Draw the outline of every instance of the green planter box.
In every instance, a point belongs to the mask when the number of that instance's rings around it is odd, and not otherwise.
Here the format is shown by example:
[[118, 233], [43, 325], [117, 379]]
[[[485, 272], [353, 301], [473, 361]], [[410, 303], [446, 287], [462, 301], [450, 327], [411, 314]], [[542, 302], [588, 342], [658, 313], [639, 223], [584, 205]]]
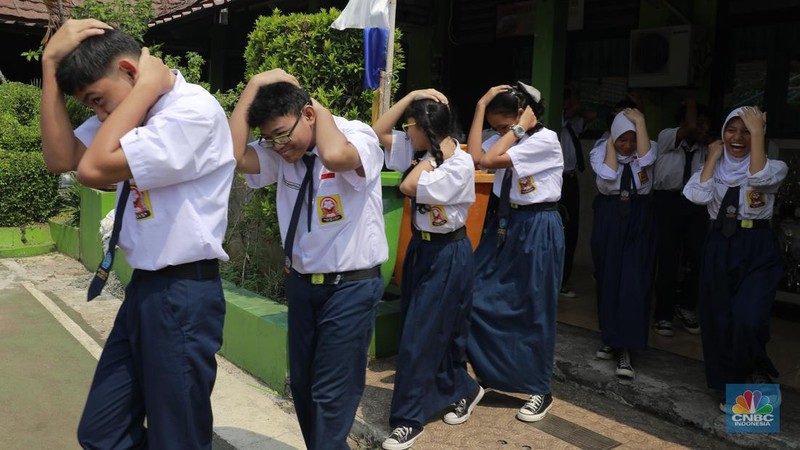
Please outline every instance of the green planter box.
[[[80, 250], [81, 260], [86, 268], [91, 271], [95, 271], [103, 257], [103, 250], [99, 232], [100, 222], [115, 206], [116, 192], [108, 192], [82, 186], [81, 191], [80, 222]], [[115, 255], [113, 269], [124, 285], [128, 283], [132, 274], [133, 270], [126, 262], [124, 252], [118, 251]]]
[[52, 220], [49, 221], [50, 232], [55, 243], [56, 250], [67, 255], [76, 260], [81, 260], [80, 253], [80, 229], [76, 227]]
[[397, 257], [398, 242], [403, 212], [404, 197], [400, 192], [398, 188], [402, 174], [398, 172], [382, 172], [381, 176], [382, 182], [382, 188], [385, 230], [389, 248], [389, 259], [381, 267], [381, 271], [384, 278], [384, 285], [388, 286], [391, 281], [395, 266]]
[[45, 224], [38, 224], [19, 227], [0, 227], [0, 257], [18, 257], [31, 256], [43, 254], [53, 251], [55, 249], [55, 245], [51, 236], [49, 226]]

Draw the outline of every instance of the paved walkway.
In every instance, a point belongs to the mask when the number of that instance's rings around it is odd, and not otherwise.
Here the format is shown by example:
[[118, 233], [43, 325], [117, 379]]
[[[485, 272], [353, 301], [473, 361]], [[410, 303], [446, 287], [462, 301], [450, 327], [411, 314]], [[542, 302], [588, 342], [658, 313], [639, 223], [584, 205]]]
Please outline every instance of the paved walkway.
[[[466, 424], [450, 427], [434, 417], [414, 447], [418, 449], [496, 449], [571, 448], [594, 449], [622, 448], [653, 449], [692, 448], [800, 448], [800, 397], [795, 390], [784, 390], [780, 435], [730, 435], [724, 432], [724, 416], [716, 408], [713, 396], [703, 388], [701, 362], [653, 349], [636, 356], [636, 382], [620, 382], [614, 377], [610, 361], [600, 361], [591, 357], [597, 346], [597, 332], [559, 324], [554, 387], [555, 405], [543, 422], [526, 425], [513, 417], [525, 397], [490, 391]], [[75, 449], [75, 429], [99, 352], [121, 302], [108, 292], [89, 304], [84, 300], [90, 274], [81, 264], [60, 254], [53, 254], [30, 258], [0, 260], [0, 449]], [[304, 447], [290, 402], [281, 398], [225, 360], [219, 357], [220, 368], [213, 398], [215, 421], [215, 450], [264, 449], [284, 450]], [[394, 358], [371, 361], [367, 376], [368, 385], [352, 432], [356, 439], [350, 445], [361, 450], [376, 448], [388, 431], [388, 414], [394, 371]], [[45, 306], [49, 300], [55, 316]]]

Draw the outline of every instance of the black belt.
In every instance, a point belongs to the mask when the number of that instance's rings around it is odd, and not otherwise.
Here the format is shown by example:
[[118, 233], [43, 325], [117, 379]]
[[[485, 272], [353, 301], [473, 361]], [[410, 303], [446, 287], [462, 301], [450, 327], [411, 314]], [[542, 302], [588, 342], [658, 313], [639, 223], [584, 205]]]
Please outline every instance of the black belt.
[[167, 277], [191, 280], [208, 280], [213, 279], [219, 276], [219, 259], [204, 260], [176, 265], [171, 265], [151, 272]]
[[348, 271], [336, 273], [324, 273], [302, 274], [293, 269], [292, 272], [312, 285], [336, 285], [342, 282], [364, 280], [379, 277], [381, 274], [381, 270], [380, 266], [375, 266], [375, 267], [367, 269]]
[[[760, 229], [771, 228], [772, 224], [770, 219], [755, 219], [749, 220], [745, 219], [743, 220], [737, 220], [737, 229]], [[710, 221], [709, 228], [714, 229], [721, 229], [721, 226], [716, 226], [716, 221]]]
[[565, 178], [577, 178], [578, 174], [578, 171], [576, 170], [572, 170], [568, 171], [564, 171], [562, 177]]
[[555, 202], [545, 202], [543, 203], [537, 203], [524, 205], [512, 204], [510, 205], [512, 209], [524, 211], [544, 211], [557, 210], [559, 205]]
[[462, 227], [454, 231], [447, 233], [434, 233], [413, 229], [412, 233], [414, 237], [419, 238], [425, 241], [438, 242], [449, 242], [463, 239], [467, 237], [466, 227]]

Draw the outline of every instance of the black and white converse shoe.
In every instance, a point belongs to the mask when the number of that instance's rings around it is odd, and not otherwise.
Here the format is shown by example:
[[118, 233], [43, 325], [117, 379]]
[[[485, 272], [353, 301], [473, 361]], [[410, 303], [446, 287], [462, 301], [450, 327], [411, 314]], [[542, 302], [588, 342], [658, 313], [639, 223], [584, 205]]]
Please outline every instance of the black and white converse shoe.
[[613, 358], [616, 351], [611, 347], [607, 345], [602, 345], [595, 354], [597, 358], [605, 360], [609, 360]]
[[615, 373], [618, 377], [633, 379], [635, 374], [631, 363], [630, 356], [628, 350], [620, 350], [617, 363]]
[[533, 394], [535, 395], [530, 395], [528, 401], [517, 411], [516, 418], [525, 422], [534, 422], [543, 419], [551, 407], [553, 403], [551, 394]]
[[418, 437], [419, 438], [423, 433], [423, 429], [418, 429], [408, 426], [400, 426], [395, 428], [392, 432], [382, 443], [382, 448], [386, 450], [402, 450], [410, 448]]
[[686, 309], [676, 305], [674, 309], [676, 317], [681, 321], [685, 330], [691, 334], [700, 334], [701, 330], [699, 323], [695, 314], [692, 310]]
[[478, 390], [469, 397], [463, 398], [455, 404], [453, 411], [448, 412], [443, 418], [444, 422], [451, 425], [456, 425], [461, 424], [467, 421], [471, 415], [472, 411], [482, 398], [485, 393], [484, 389], [480, 386], [478, 386]]

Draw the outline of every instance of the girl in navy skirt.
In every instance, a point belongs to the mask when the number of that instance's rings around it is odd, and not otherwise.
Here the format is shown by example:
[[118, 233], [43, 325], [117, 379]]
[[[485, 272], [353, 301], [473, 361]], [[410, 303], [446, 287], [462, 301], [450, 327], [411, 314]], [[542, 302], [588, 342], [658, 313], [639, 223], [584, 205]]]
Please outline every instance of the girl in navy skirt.
[[708, 386], [723, 392], [726, 384], [753, 383], [771, 383], [778, 374], [765, 349], [770, 337], [769, 325], [771, 308], [783, 273], [781, 252], [776, 236], [770, 225], [776, 192], [789, 170], [783, 161], [767, 159], [765, 149], [766, 114], [755, 107], [740, 107], [729, 114], [722, 129], [722, 140], [709, 144], [709, 154], [702, 171], [695, 173], [684, 189], [684, 195], [693, 202], [707, 206], [712, 226], [707, 236], [700, 276], [700, 315], [705, 367]]
[[617, 355], [616, 376], [633, 379], [634, 375], [629, 349], [644, 349], [647, 344], [649, 317], [655, 262], [655, 223], [649, 195], [652, 189], [652, 166], [656, 159], [656, 143], [648, 139], [644, 115], [637, 109], [627, 108], [615, 116], [608, 140], [598, 142], [590, 154], [591, 165], [597, 175], [596, 184], [599, 192], [593, 203], [594, 217], [591, 239], [591, 246], [597, 295], [599, 322], [603, 344], [595, 355], [602, 359], [611, 359]]
[[[455, 120], [444, 95], [433, 89], [412, 91], [386, 112], [373, 126], [385, 150], [387, 168], [404, 171], [400, 191], [411, 198], [412, 236], [404, 262], [401, 286], [401, 319], [402, 327], [390, 416], [391, 433], [382, 444], [384, 449], [396, 450], [409, 448], [422, 433], [424, 422], [449, 405], [466, 396], [483, 396], [482, 390], [466, 371], [465, 344], [473, 293], [472, 279], [474, 268], [472, 248], [465, 227], [468, 209], [475, 200], [474, 181], [474, 166], [470, 155], [461, 150], [456, 138]], [[404, 116], [403, 133], [393, 129], [400, 117]], [[453, 412], [449, 412], [444, 420], [461, 420]]]
[[[493, 190], [498, 199], [497, 210], [476, 251], [475, 293], [467, 349], [471, 363], [482, 385], [504, 391], [529, 394], [529, 398], [516, 414], [517, 419], [528, 422], [542, 420], [552, 405], [551, 382], [554, 356], [557, 299], [560, 293], [565, 247], [563, 224], [557, 208], [562, 186], [563, 155], [557, 134], [540, 123], [544, 108], [539, 90], [518, 82], [515, 86], [504, 85], [493, 87], [478, 101], [468, 139], [468, 149], [474, 160], [486, 168], [497, 169]], [[485, 119], [498, 134], [481, 144], [481, 134]], [[479, 401], [480, 397], [468, 397], [461, 402], [469, 411]]]

